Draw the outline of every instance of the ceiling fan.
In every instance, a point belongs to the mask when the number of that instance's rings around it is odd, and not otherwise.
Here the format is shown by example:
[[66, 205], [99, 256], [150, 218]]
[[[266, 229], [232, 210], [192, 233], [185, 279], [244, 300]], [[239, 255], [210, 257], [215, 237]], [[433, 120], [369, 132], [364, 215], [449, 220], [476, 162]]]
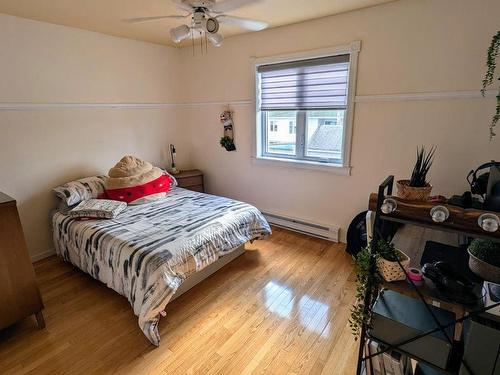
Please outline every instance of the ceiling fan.
[[194, 38], [205, 36], [214, 46], [219, 47], [222, 43], [223, 39], [222, 35], [218, 33], [219, 29], [219, 24], [226, 24], [238, 26], [253, 31], [258, 31], [266, 28], [267, 24], [264, 22], [223, 14], [241, 7], [262, 1], [263, 0], [222, 0], [218, 1], [212, 0], [171, 0], [178, 8], [189, 13], [185, 15], [174, 15], [131, 18], [123, 21], [130, 23], [139, 23], [155, 21], [167, 19], [184, 19], [191, 16], [191, 22], [171, 29], [170, 36], [175, 43], [179, 43], [184, 40], [190, 37], [194, 40]]

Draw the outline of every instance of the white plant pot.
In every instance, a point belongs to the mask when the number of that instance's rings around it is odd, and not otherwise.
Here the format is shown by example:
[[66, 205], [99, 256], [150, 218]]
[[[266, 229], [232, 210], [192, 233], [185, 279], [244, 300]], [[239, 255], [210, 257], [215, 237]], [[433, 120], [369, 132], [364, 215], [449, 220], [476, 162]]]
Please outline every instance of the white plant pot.
[[[406, 280], [406, 272], [399, 266], [398, 262], [389, 261], [383, 258], [379, 258], [377, 261], [377, 265], [379, 272], [385, 280], [389, 282], [394, 281]], [[410, 259], [405, 253], [398, 249], [396, 250], [401, 254], [403, 259], [400, 262], [406, 270], [410, 263]]]

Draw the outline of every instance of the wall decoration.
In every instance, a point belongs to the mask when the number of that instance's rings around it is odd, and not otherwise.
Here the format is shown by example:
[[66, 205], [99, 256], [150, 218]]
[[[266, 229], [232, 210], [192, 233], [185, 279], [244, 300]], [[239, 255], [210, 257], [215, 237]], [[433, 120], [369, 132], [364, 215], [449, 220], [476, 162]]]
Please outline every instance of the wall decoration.
[[236, 149], [234, 142], [234, 126], [232, 116], [232, 111], [227, 110], [220, 114], [220, 120], [224, 127], [224, 131], [223, 136], [220, 140], [220, 145], [228, 151], [235, 151]]

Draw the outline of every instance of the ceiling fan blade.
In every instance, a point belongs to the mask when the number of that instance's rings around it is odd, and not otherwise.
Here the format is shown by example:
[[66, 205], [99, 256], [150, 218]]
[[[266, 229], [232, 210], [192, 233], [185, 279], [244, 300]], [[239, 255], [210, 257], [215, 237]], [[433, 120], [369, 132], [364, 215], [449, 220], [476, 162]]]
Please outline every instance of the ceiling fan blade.
[[224, 15], [220, 15], [215, 18], [221, 23], [233, 25], [245, 28], [254, 31], [259, 31], [267, 28], [268, 24], [264, 22], [260, 21], [243, 18], [234, 16]]
[[193, 7], [189, 4], [186, 3], [181, 0], [171, 0], [172, 3], [174, 3], [174, 5], [181, 9], [191, 13], [193, 12]]
[[229, 12], [236, 9], [249, 5], [263, 1], [264, 0], [220, 0], [215, 3], [215, 5], [210, 8], [211, 11], [215, 13], [222, 13]]
[[183, 19], [187, 17], [188, 16], [178, 15], [171, 15], [169, 16], [162, 16], [144, 17], [134, 18], [124, 19], [123, 22], [132, 23], [142, 23], [146, 22], [155, 21], [166, 19]]

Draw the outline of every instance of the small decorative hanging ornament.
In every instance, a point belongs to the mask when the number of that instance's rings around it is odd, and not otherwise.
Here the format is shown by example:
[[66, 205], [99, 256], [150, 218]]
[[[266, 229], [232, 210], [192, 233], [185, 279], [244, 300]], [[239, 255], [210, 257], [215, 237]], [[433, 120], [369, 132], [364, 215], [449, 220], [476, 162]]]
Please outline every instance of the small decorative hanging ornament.
[[235, 151], [236, 149], [234, 142], [234, 126], [232, 116], [232, 111], [227, 110], [220, 114], [220, 120], [224, 127], [224, 131], [223, 136], [220, 140], [220, 145], [228, 151]]

